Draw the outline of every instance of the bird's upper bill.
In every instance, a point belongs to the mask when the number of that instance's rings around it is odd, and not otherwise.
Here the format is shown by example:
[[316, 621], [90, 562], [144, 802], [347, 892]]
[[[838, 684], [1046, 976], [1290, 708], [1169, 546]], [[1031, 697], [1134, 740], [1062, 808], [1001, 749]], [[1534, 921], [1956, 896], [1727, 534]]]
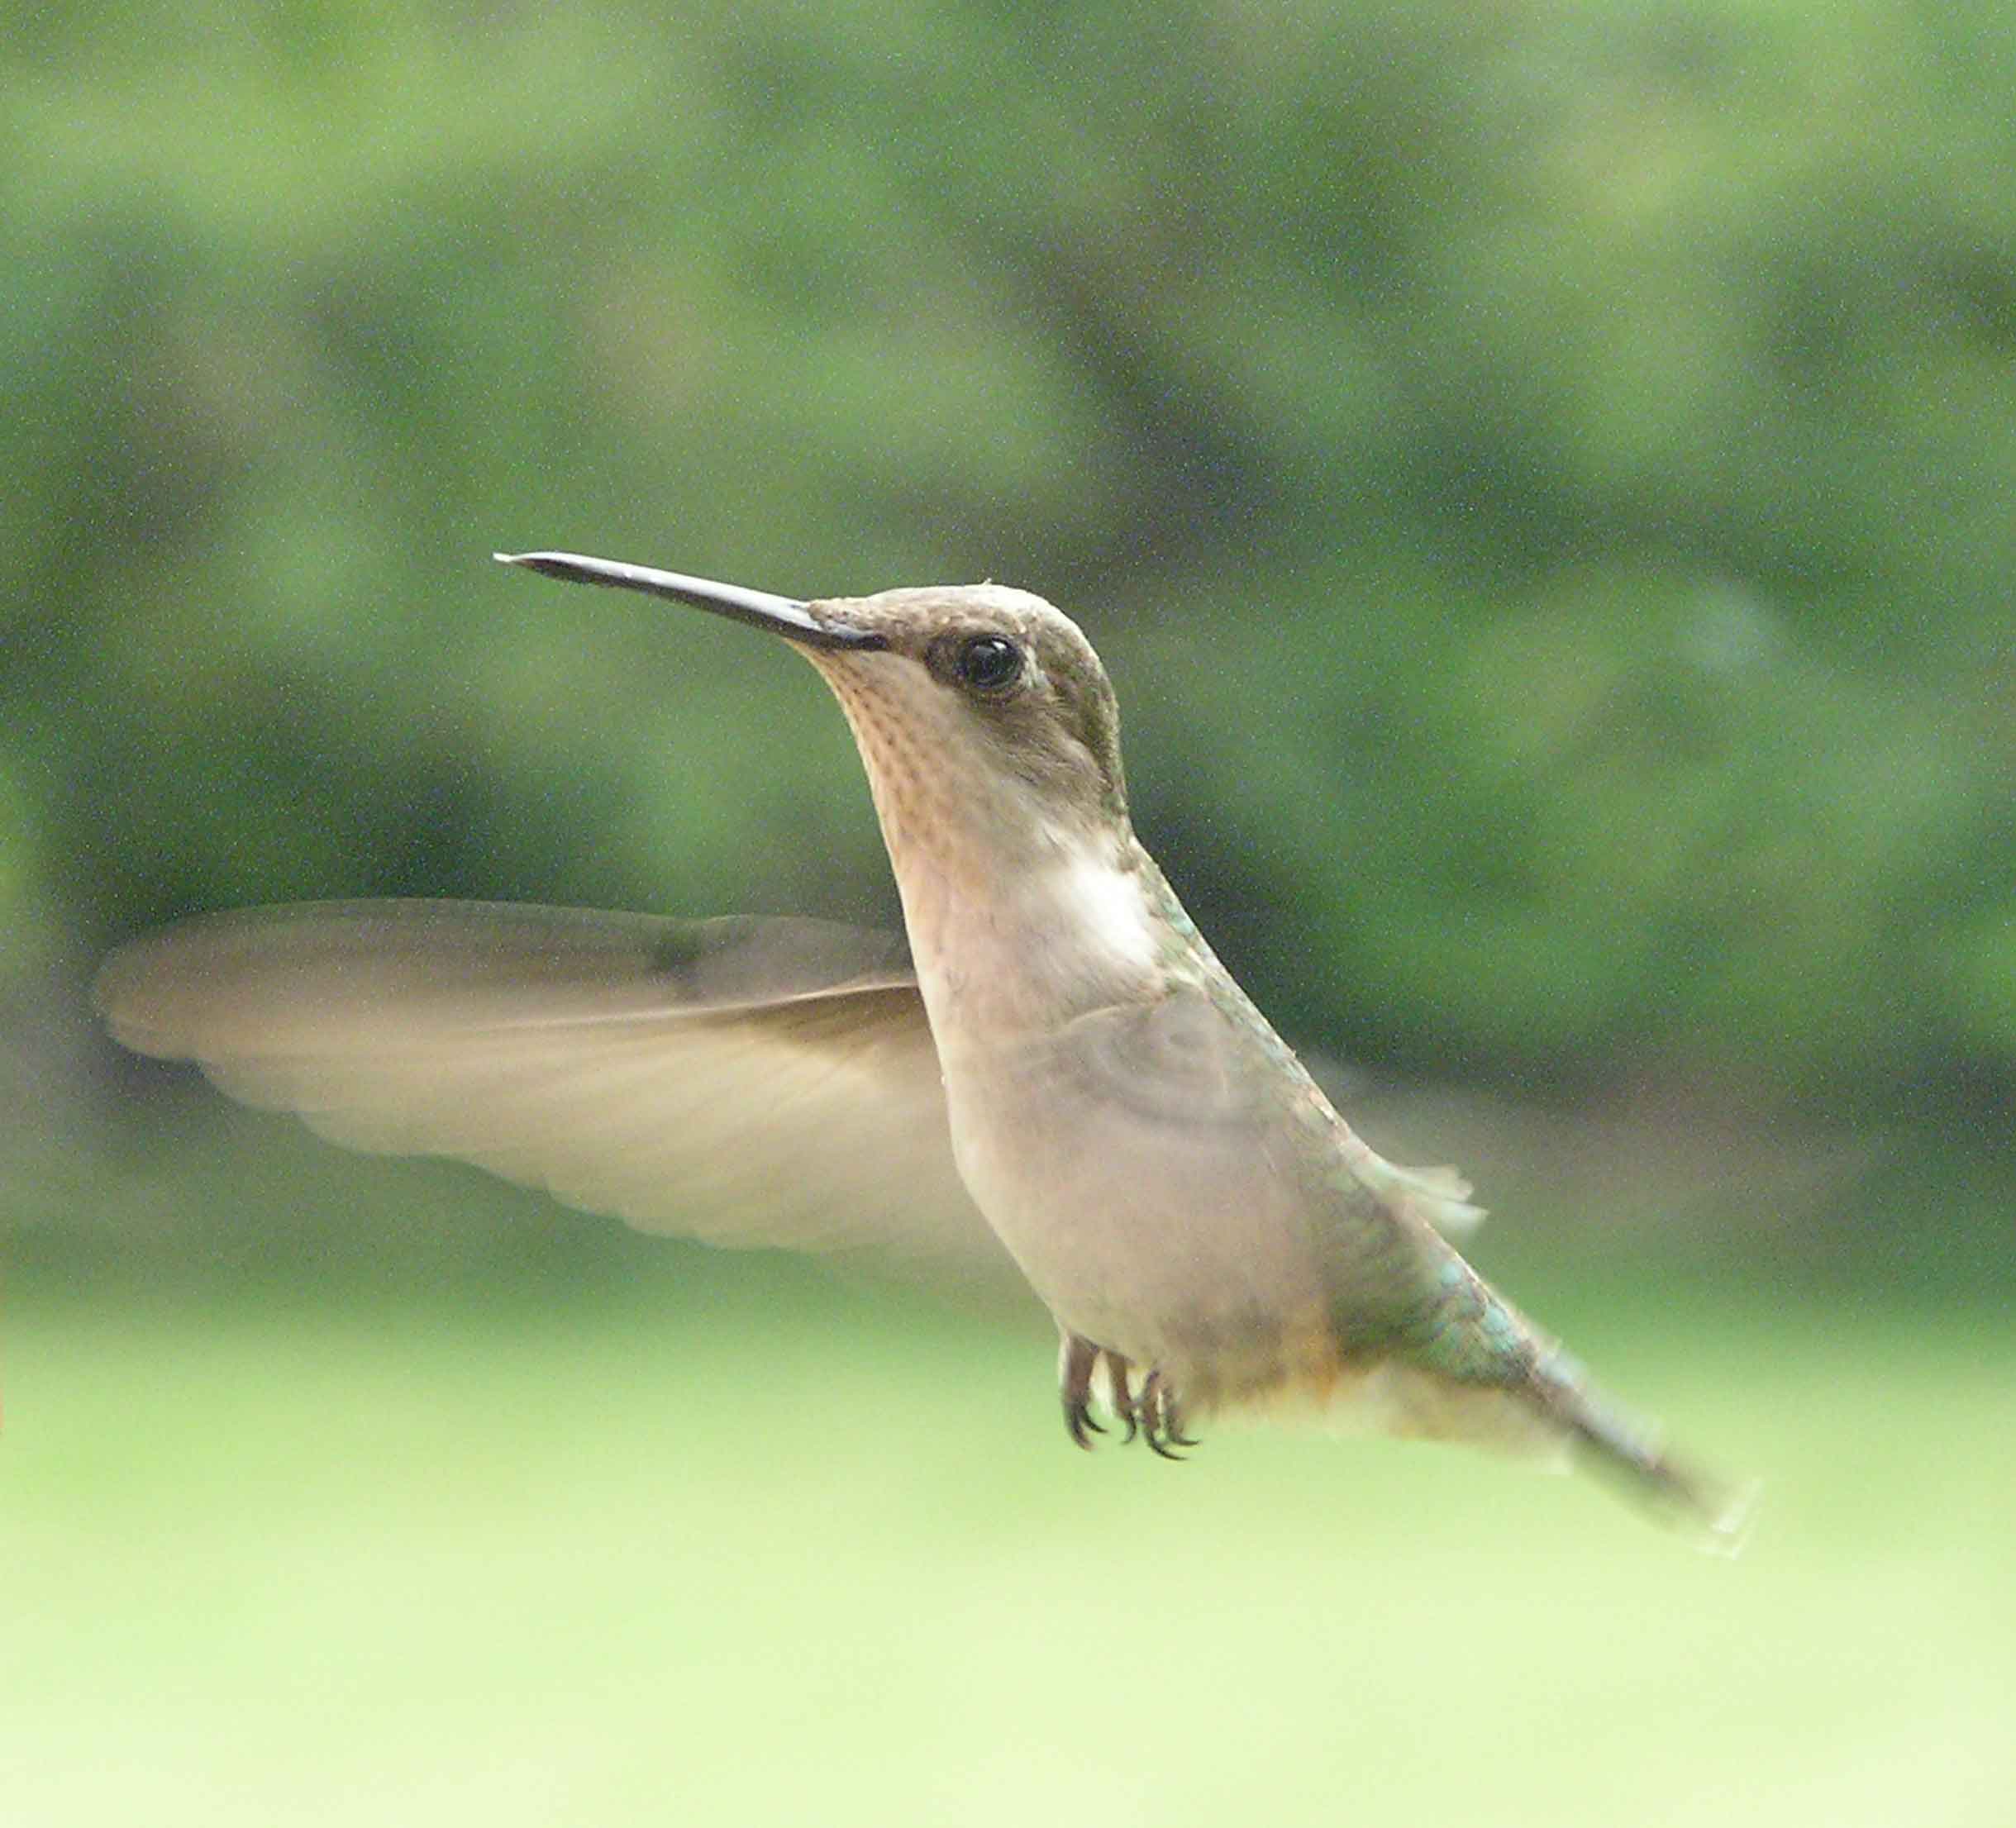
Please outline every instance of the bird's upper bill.
[[889, 645], [880, 636], [864, 628], [848, 626], [815, 614], [808, 603], [775, 594], [649, 567], [557, 551], [538, 551], [522, 554], [494, 553], [496, 560], [561, 579], [636, 591], [681, 602], [768, 630], [803, 645], [837, 650], [877, 649]]

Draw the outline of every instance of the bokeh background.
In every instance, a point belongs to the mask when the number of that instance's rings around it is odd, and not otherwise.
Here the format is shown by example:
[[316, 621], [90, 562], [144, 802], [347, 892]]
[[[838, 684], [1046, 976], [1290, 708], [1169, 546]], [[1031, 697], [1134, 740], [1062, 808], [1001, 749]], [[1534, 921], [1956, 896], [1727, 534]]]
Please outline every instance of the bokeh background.
[[[0, 1805], [10, 1822], [558, 1822], [2002, 1824], [2016, 1779], [2016, 19], [2005, 7], [1856, 0], [1096, 5], [137, 4], [80, 0], [0, 25], [0, 1228], [7, 1258], [0, 1519]], [[893, 920], [896, 904], [845, 728], [809, 671], [738, 629], [493, 568], [493, 547], [568, 546], [813, 596], [993, 576], [1051, 596], [1088, 627], [1121, 692], [1137, 824], [1208, 934], [1283, 1029], [1328, 1062], [1382, 1147], [1470, 1169], [1494, 1212], [1478, 1261], [1704, 1456], [1766, 1480], [1759, 1532], [1735, 1564], [1699, 1559], [1587, 1483], [1543, 1480], [1460, 1451], [1225, 1431], [1183, 1469], [1065, 1447], [1041, 1326], [648, 1239], [442, 1164], [354, 1160], [110, 1048], [92, 1026], [89, 974], [117, 940], [193, 909], [330, 895], [420, 894]]]

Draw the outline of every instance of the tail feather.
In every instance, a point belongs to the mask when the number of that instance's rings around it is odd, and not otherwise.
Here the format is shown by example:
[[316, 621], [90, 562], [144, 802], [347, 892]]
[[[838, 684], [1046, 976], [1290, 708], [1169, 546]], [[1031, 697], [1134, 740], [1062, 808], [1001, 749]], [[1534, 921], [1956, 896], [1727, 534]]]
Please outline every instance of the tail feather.
[[1532, 1372], [1531, 1388], [1538, 1405], [1567, 1435], [1582, 1459], [1624, 1483], [1627, 1491], [1672, 1522], [1690, 1531], [1704, 1550], [1732, 1556], [1740, 1551], [1754, 1516], [1758, 1492], [1755, 1482], [1734, 1489], [1680, 1461], [1666, 1450], [1660, 1431], [1632, 1416], [1592, 1386], [1577, 1362], [1557, 1347], [1545, 1355]]
[[[1585, 1462], [1622, 1480], [1627, 1491], [1671, 1521], [1690, 1529], [1704, 1547], [1732, 1554], [1741, 1545], [1754, 1503], [1755, 1489], [1732, 1491], [1668, 1454], [1656, 1430], [1642, 1423], [1594, 1388], [1575, 1359], [1496, 1293], [1453, 1251], [1445, 1248], [1436, 1274], [1439, 1293], [1411, 1354], [1423, 1369], [1460, 1388], [1490, 1394], [1502, 1400], [1497, 1414], [1475, 1405], [1461, 1421], [1501, 1420], [1506, 1408], [1518, 1409]], [[1475, 1439], [1491, 1437], [1470, 1427], [1446, 1431]]]
[[1592, 1388], [1576, 1362], [1561, 1349], [1529, 1334], [1530, 1355], [1519, 1372], [1489, 1380], [1461, 1377], [1395, 1357], [1331, 1365], [1321, 1378], [1285, 1380], [1206, 1411], [1223, 1417], [1302, 1415], [1330, 1432], [1465, 1442], [1560, 1471], [1581, 1463], [1610, 1478], [1623, 1492], [1709, 1551], [1733, 1557], [1747, 1536], [1757, 1497], [1756, 1485], [1730, 1488], [1667, 1453], [1657, 1430], [1642, 1423]]

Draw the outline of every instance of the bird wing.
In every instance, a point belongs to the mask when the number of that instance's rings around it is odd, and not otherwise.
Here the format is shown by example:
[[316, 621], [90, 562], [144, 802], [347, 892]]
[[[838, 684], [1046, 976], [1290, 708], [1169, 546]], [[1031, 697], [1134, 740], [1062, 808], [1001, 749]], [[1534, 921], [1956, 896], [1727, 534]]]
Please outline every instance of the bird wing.
[[1127, 1122], [1251, 1158], [1284, 1108], [1281, 1100], [1321, 1107], [1320, 1131], [1356, 1178], [1385, 1206], [1454, 1238], [1469, 1235], [1486, 1215], [1469, 1200], [1472, 1187], [1453, 1167], [1410, 1168], [1378, 1154], [1337, 1112], [1289, 1049], [1245, 1002], [1235, 1016], [1204, 990], [1186, 988], [1152, 1002], [1103, 1009], [1065, 1026], [1056, 1036], [1051, 1073], [1079, 1080], [1082, 1096]]
[[683, 1233], [721, 1245], [876, 1252], [991, 1277], [1013, 1266], [962, 1184], [952, 1158], [939, 1063], [903, 938], [823, 921], [735, 918], [698, 921], [522, 906], [445, 902], [365, 902], [255, 910], [200, 917], [128, 944], [101, 971], [96, 995], [116, 1038], [140, 1053], [195, 1061], [221, 1089], [251, 1106], [293, 1112], [330, 1140], [370, 1152], [453, 1156], [651, 1231]]

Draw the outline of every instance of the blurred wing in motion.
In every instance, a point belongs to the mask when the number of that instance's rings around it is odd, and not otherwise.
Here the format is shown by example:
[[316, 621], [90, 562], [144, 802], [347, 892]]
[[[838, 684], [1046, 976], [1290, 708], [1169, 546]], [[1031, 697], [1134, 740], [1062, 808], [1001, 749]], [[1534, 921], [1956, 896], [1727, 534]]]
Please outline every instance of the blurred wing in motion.
[[197, 918], [126, 945], [102, 969], [96, 995], [116, 1038], [139, 1053], [195, 1061], [221, 1089], [251, 1106], [293, 1112], [328, 1139], [375, 1153], [450, 1155], [651, 1231], [683, 1233], [721, 1245], [875, 1252], [995, 1278], [1015, 1278], [1013, 1264], [965, 1191], [952, 1159], [938, 1060], [901, 936], [809, 920], [732, 918], [698, 921], [503, 904], [369, 901], [248, 911]]

